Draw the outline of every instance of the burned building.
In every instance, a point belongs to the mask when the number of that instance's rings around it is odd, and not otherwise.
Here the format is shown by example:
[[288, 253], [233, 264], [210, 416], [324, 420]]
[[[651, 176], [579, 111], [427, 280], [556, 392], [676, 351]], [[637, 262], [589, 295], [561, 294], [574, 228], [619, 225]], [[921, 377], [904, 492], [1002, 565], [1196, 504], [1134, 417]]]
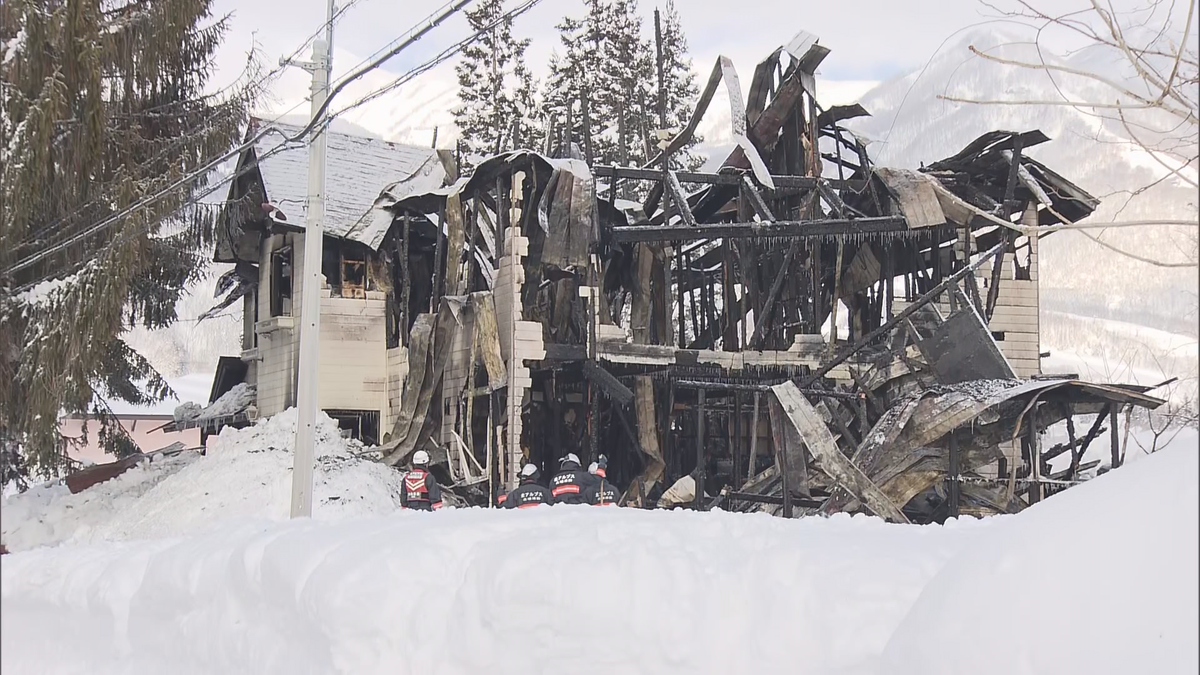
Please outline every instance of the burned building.
[[[927, 522], [951, 515], [1013, 512], [1080, 480], [1083, 454], [1127, 406], [1157, 407], [1146, 387], [1106, 385], [1041, 375], [1038, 333], [1038, 243], [1042, 228], [1087, 217], [1099, 201], [1024, 152], [1049, 139], [1039, 131], [985, 133], [958, 153], [914, 171], [877, 166], [844, 121], [869, 113], [858, 105], [823, 108], [817, 103], [814, 72], [829, 51], [803, 33], [756, 65], [745, 100], [732, 62], [719, 58], [686, 128], [665, 133], [658, 158], [641, 167], [603, 165], [591, 158], [588, 134], [555, 138], [552, 152], [512, 151], [488, 159], [460, 178], [446, 157], [415, 149], [410, 163], [382, 162], [352, 187], [382, 186], [361, 211], [328, 217], [331, 245], [322, 300], [320, 407], [360, 421], [374, 412], [382, 462], [402, 467], [417, 448], [431, 451], [440, 477], [466, 503], [487, 504], [515, 483], [519, 465], [530, 461], [549, 473], [568, 451], [588, 460], [604, 453], [626, 504], [767, 511], [784, 515], [862, 510], [898, 522]], [[257, 414], [275, 413], [294, 401], [295, 325], [290, 282], [302, 256], [278, 257], [303, 246], [303, 238], [283, 220], [269, 161], [231, 189], [227, 239], [217, 259], [238, 262], [246, 308], [243, 380], [257, 387]], [[728, 91], [735, 148], [715, 172], [673, 171], [668, 160], [693, 134], [720, 86]], [[1065, 419], [1070, 439], [1066, 445], [1043, 450], [1039, 434]], [[1053, 474], [1049, 460], [1070, 452], [1069, 468]], [[1085, 431], [1073, 425], [1078, 415], [1097, 415]], [[331, 177], [341, 141], [330, 140]]]

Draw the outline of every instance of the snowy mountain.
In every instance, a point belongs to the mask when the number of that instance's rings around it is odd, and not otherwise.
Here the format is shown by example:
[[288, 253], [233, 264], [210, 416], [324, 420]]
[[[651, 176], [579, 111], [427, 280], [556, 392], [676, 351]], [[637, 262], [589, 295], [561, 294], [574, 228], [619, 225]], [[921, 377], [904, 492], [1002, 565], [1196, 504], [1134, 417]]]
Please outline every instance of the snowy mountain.
[[[1053, 140], [1030, 149], [1028, 153], [1103, 200], [1092, 221], [1196, 218], [1196, 191], [1175, 176], [1132, 198], [1127, 192], [1162, 178], [1168, 172], [1154, 157], [1132, 144], [1119, 125], [1100, 119], [1088, 110], [1052, 105], [1008, 106], [963, 104], [938, 99], [939, 94], [965, 99], [1062, 101], [1059, 91], [1074, 100], [1111, 102], [1117, 95], [1094, 80], [1060, 75], [1053, 80], [1045, 73], [999, 64], [971, 54], [969, 45], [1007, 59], [1037, 61], [1039, 55], [1026, 39], [993, 29], [970, 32], [945, 48], [923, 70], [883, 83], [860, 101], [873, 116], [852, 121], [850, 127], [873, 141], [868, 147], [877, 163], [912, 168], [949, 156], [981, 134], [994, 129], [1021, 130], [1040, 129]], [[1060, 310], [1142, 323], [1164, 329], [1195, 333], [1195, 269], [1162, 268], [1131, 260], [1093, 243], [1077, 232], [1060, 232], [1043, 240], [1041, 267], [1044, 304]], [[1160, 260], [1179, 261], [1195, 255], [1195, 229], [1157, 227], [1105, 230], [1102, 240], [1135, 254]], [[1096, 70], [1119, 81], [1123, 73], [1105, 54], [1084, 50], [1059, 63], [1077, 68]]]

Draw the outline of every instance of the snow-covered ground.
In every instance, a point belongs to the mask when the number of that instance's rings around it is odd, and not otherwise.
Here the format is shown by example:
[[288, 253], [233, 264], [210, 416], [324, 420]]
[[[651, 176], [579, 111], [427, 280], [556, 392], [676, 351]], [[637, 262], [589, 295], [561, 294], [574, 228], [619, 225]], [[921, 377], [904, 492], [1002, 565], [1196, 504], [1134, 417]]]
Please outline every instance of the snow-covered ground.
[[[1189, 673], [1197, 670], [1198, 519], [1197, 452], [1173, 448], [1142, 459], [1013, 516], [924, 527], [892, 525], [864, 516], [786, 520], [759, 515], [560, 506], [521, 511], [466, 509], [427, 513], [395, 512], [391, 470], [353, 462], [327, 420], [322, 425], [315, 520], [285, 521], [293, 417], [285, 415], [240, 432], [226, 432], [210, 454], [99, 486], [93, 503], [70, 503], [87, 495], [44, 497], [40, 512], [93, 514], [59, 545], [6, 555], [0, 568], [0, 669], [5, 673], [561, 673], [680, 673], [805, 672], [847, 675], [965, 673]], [[43, 524], [10, 528], [11, 499], [2, 509], [6, 539], [34, 542]]]
[[[209, 442], [207, 456], [192, 453], [146, 462], [111, 480], [73, 495], [62, 485], [41, 486], [4, 499], [0, 515], [0, 539], [11, 552], [64, 543], [76, 544], [197, 534], [225, 527], [231, 523], [282, 520], [289, 515], [296, 414], [293, 408], [243, 430], [227, 428]], [[401, 475], [390, 467], [352, 455], [353, 446], [340, 437], [335, 421], [322, 414], [318, 420], [314, 498], [314, 518], [321, 520], [394, 512], [398, 507]]]

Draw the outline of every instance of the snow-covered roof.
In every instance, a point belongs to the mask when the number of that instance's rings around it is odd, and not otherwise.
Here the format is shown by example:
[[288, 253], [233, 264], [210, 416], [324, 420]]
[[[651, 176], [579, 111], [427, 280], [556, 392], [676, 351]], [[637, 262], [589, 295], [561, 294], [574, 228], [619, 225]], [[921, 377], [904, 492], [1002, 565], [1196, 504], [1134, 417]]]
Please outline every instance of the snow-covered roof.
[[[326, 169], [325, 232], [331, 236], [347, 238], [369, 244], [382, 239], [383, 232], [373, 231], [388, 225], [371, 217], [371, 210], [383, 189], [402, 181], [412, 181], [434, 188], [442, 186], [447, 175], [434, 149], [425, 147], [390, 142], [370, 137], [327, 131]], [[267, 201], [286, 214], [288, 223], [303, 227], [308, 181], [308, 149], [305, 144], [296, 143], [261, 159], [259, 166]], [[279, 146], [283, 139], [280, 133], [267, 133], [255, 145], [256, 156], [262, 157]], [[258, 129], [270, 127], [289, 137], [298, 135], [303, 126], [255, 119]]]

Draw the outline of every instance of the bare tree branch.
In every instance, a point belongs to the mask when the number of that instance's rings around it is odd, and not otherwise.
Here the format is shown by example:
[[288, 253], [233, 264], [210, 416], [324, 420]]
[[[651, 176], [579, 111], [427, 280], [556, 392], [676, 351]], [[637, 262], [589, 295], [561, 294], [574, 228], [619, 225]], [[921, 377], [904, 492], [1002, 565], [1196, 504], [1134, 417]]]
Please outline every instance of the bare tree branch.
[[1167, 268], [1194, 268], [1200, 266], [1200, 263], [1194, 261], [1190, 262], [1172, 263], [1164, 262], [1142, 257], [1114, 246], [1083, 230], [1081, 234], [1101, 246], [1126, 257], [1155, 266]]

